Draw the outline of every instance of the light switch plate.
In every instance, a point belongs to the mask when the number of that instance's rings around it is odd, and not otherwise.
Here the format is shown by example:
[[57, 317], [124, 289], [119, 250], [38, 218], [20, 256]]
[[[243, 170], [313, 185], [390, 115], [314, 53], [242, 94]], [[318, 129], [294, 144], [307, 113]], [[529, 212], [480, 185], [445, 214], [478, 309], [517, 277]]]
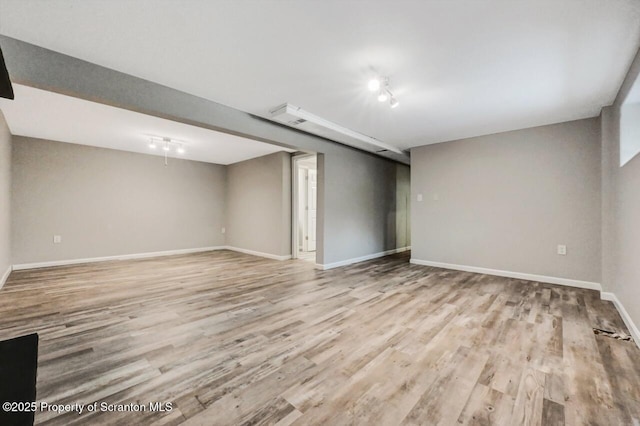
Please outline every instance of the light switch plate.
[[567, 253], [567, 246], [565, 245], [558, 245], [557, 248], [557, 254], [560, 255], [566, 255]]
[[423, 201], [423, 195], [421, 194], [417, 194], [417, 201], [419, 202]]
[[58, 244], [61, 243], [62, 239], [61, 235], [54, 235], [53, 238], [53, 242], [54, 244]]

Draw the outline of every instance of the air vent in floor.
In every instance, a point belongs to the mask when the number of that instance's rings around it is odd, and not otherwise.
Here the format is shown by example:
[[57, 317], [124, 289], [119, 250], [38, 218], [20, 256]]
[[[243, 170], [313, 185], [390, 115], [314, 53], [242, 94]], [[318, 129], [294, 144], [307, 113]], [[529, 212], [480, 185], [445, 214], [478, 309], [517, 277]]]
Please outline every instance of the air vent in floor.
[[632, 337], [629, 335], [625, 333], [620, 333], [612, 331], [604, 330], [596, 328], [593, 328], [593, 330], [594, 334], [612, 338], [619, 340], [628, 341], [632, 341]]

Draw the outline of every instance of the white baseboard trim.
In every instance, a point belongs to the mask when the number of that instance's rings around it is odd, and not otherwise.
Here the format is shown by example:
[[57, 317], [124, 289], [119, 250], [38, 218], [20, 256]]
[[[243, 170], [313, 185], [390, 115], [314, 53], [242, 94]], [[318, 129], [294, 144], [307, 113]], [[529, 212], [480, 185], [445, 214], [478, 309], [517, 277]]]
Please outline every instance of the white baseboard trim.
[[0, 279], [0, 289], [3, 287], [10, 275], [13, 270], [13, 268], [10, 264], [7, 270]]
[[186, 249], [182, 249], [154, 252], [107, 256], [101, 257], [88, 258], [64, 260], [43, 262], [20, 264], [13, 265], [13, 270], [21, 270], [60, 266], [99, 262], [118, 260], [122, 260], [139, 259], [166, 256], [184, 254], [203, 252], [224, 249], [224, 246], [214, 246], [208, 247]]
[[477, 273], [527, 280], [568, 286], [588, 289], [602, 291], [600, 283], [576, 280], [564, 278], [546, 276], [524, 273], [515, 272], [478, 267], [445, 263], [422, 260], [411, 258], [410, 263], [418, 265], [428, 266]]
[[631, 318], [629, 314], [622, 303], [617, 297], [614, 293], [608, 292], [601, 292], [601, 299], [604, 300], [613, 302], [614, 306], [615, 306], [628, 329], [637, 346], [640, 348], [640, 331]]
[[328, 264], [316, 264], [316, 268], [322, 270], [326, 270], [349, 265], [353, 264], [382, 257], [389, 255], [404, 252], [412, 249], [410, 245], [406, 247], [398, 248], [359, 257], [336, 262]]
[[262, 257], [270, 259], [282, 261], [291, 259], [292, 255], [277, 255], [256, 251], [241, 248], [230, 246], [225, 246], [222, 248], [229, 250], [238, 252], [255, 256]]

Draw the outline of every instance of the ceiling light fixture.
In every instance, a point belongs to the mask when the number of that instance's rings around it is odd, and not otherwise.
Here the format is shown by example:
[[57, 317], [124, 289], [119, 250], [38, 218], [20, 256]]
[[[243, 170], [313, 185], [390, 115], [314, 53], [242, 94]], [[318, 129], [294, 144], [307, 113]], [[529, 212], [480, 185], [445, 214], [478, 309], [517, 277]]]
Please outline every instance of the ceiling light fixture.
[[377, 100], [382, 103], [389, 101], [390, 107], [395, 108], [400, 105], [398, 101], [390, 90], [389, 85], [389, 77], [377, 77], [370, 80], [368, 86], [369, 90], [377, 93]]
[[375, 92], [379, 90], [381, 85], [380, 79], [376, 78], [374, 78], [370, 80], [368, 84], [368, 89], [373, 92]]
[[162, 146], [162, 150], [164, 153], [165, 161], [165, 165], [168, 165], [168, 155], [172, 150], [179, 154], [185, 154], [184, 141], [180, 141], [166, 137], [153, 136], [150, 136], [150, 141], [148, 145], [149, 149], [154, 150], [158, 147], [158, 145]]

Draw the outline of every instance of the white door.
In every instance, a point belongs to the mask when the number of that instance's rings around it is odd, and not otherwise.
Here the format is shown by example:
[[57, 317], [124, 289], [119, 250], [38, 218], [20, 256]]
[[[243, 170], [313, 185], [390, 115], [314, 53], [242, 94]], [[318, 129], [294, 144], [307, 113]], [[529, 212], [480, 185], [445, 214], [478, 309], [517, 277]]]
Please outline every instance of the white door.
[[308, 170], [307, 191], [307, 230], [307, 251], [316, 251], [316, 214], [317, 206], [316, 202], [317, 194], [317, 170]]

